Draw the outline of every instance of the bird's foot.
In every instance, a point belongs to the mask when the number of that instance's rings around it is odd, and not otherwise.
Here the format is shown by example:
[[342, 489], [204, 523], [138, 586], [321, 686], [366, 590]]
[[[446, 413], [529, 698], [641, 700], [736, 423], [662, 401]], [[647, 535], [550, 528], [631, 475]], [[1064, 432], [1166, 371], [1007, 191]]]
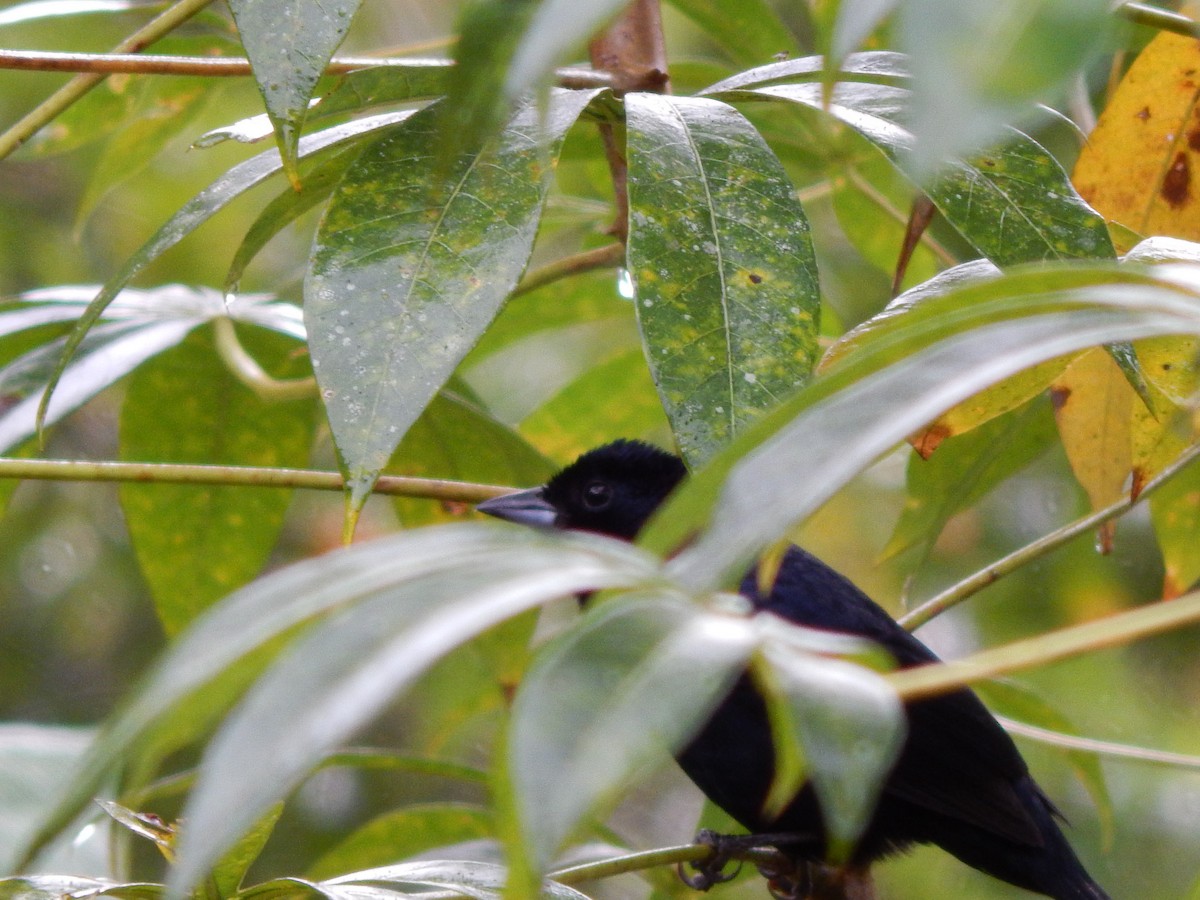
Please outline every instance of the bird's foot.
[[[695, 843], [710, 847], [713, 852], [702, 861], [678, 864], [677, 871], [682, 881], [694, 890], [706, 891], [715, 885], [732, 880], [740, 872], [742, 860], [750, 855], [750, 851], [765, 850], [774, 854], [772, 858], [778, 857], [778, 868], [782, 871], [787, 861], [775, 848], [781, 844], [802, 843], [802, 837], [794, 834], [757, 834], [735, 835], [722, 834], [704, 828], [695, 836]], [[738, 864], [730, 871], [726, 871], [733, 860]], [[773, 867], [777, 866], [773, 861], [766, 865]]]
[[711, 854], [703, 860], [689, 863], [679, 863], [677, 867], [678, 875], [683, 882], [695, 890], [706, 891], [717, 884], [727, 882], [736, 877], [741, 868], [740, 860], [732, 871], [725, 871], [736, 853], [747, 848], [745, 838], [750, 836], [724, 835], [708, 829], [703, 829], [696, 834], [694, 842], [711, 848]]

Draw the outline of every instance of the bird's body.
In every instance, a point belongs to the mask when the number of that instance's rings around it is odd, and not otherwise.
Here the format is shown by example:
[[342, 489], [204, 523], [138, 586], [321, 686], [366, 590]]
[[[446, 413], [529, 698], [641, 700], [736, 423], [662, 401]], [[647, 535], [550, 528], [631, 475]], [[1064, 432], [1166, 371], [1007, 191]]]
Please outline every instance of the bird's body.
[[[1056, 822], [1057, 812], [1034, 781], [1012, 740], [969, 689], [907, 704], [907, 740], [886, 781], [872, 819], [850, 862], [861, 867], [915, 844], [936, 844], [967, 864], [1007, 882], [1059, 900], [1104, 900], [1107, 896], [1082, 867]], [[745, 675], [677, 757], [684, 771], [712, 801], [752, 832], [790, 833], [801, 839], [785, 851], [801, 860], [822, 861], [826, 848], [819, 803], [809, 785], [776, 818], [766, 817], [762, 809], [774, 776], [774, 752], [765, 703]], [[682, 463], [672, 455], [640, 443], [622, 441], [592, 451], [554, 477], [544, 488], [482, 504], [483, 511], [529, 524], [594, 531], [630, 540], [686, 473]], [[759, 591], [757, 572], [748, 572], [739, 589], [757, 608], [804, 626], [865, 637], [884, 647], [902, 668], [937, 661], [937, 657], [846, 578], [798, 547], [786, 552], [769, 593]]]

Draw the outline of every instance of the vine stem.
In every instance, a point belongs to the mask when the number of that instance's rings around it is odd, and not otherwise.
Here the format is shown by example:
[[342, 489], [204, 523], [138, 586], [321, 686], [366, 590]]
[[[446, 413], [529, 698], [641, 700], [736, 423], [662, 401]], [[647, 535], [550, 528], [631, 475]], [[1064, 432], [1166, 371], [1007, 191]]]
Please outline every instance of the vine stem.
[[[105, 73], [88, 72], [75, 77], [0, 135], [0, 159], [7, 157], [43, 127], [63, 112], [105, 78]], [[191, 18], [213, 2], [213, 0], [180, 0], [144, 26], [133, 33], [115, 48], [116, 53], [133, 53], [157, 41]]]
[[[258, 467], [122, 462], [90, 462], [66, 460], [0, 458], [0, 478], [93, 482], [124, 482], [295, 488], [335, 491], [344, 490], [343, 476], [338, 472]], [[474, 503], [513, 492], [512, 487], [464, 482], [385, 475], [378, 478], [375, 493], [466, 503]]]

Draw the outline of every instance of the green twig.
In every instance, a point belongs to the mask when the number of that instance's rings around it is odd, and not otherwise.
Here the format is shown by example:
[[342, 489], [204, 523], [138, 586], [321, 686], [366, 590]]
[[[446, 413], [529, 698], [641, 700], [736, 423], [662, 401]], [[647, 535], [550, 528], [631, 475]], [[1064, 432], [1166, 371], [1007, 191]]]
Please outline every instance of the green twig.
[[898, 619], [900, 624], [911, 631], [1003, 577], [1035, 559], [1052, 551], [1109, 520], [1125, 513], [1195, 460], [1200, 456], [1200, 443], [1190, 447], [1156, 476], [1145, 484], [1135, 500], [1128, 497], [1070, 523], [1015, 551], [954, 585]]
[[[209, 57], [154, 54], [110, 53], [106, 54], [0, 49], [0, 69], [31, 71], [85, 73], [101, 75], [119, 74], [176, 75], [207, 77], [247, 77], [253, 74], [251, 63], [245, 57]], [[449, 65], [444, 59], [424, 60], [410, 57], [374, 56], [340, 56], [332, 59], [323, 73], [327, 75], [340, 75], [367, 68], [393, 67], [411, 67], [422, 64]], [[566, 67], [556, 70], [557, 84], [562, 87], [583, 89], [609, 86], [612, 80], [609, 75], [582, 67]]]
[[899, 695], [908, 700], [945, 693], [960, 686], [1102, 649], [1123, 645], [1148, 636], [1200, 621], [1200, 591], [1173, 600], [1159, 602], [1085, 623], [1039, 635], [980, 652], [959, 660], [904, 669], [885, 676]]
[[1136, 24], [1143, 25], [1164, 31], [1192, 37], [1200, 37], [1200, 23], [1188, 17], [1172, 11], [1131, 0], [1120, 5], [1113, 12]]
[[[43, 127], [57, 117], [105, 78], [104, 73], [87, 73], [78, 75], [40, 104], [0, 136], [0, 159], [7, 157]], [[114, 50], [118, 53], [134, 53], [162, 38], [212, 3], [214, 0], [180, 0], [120, 43]]]
[[[0, 478], [95, 482], [123, 482], [224, 485], [293, 488], [338, 491], [345, 489], [342, 474], [327, 471], [231, 466], [123, 462], [90, 462], [59, 460], [0, 458]], [[375, 492], [393, 496], [404, 496], [455, 502], [473, 503], [512, 492], [511, 487], [442, 480], [384, 475], [375, 484]]]
[[[568, 867], [548, 873], [548, 878], [563, 884], [576, 884], [662, 866], [672, 866], [684, 863], [704, 863], [711, 859], [716, 850], [710, 844], [692, 843], [638, 852]], [[729, 858], [757, 863], [769, 864], [778, 860], [779, 852], [768, 848], [749, 848], [744, 850], [734, 849], [729, 854]]]
[[1171, 767], [1200, 770], [1200, 756], [1183, 754], [1077, 736], [997, 716], [998, 720], [1008, 732], [1036, 741], [1062, 748], [1085, 751], [1101, 755]]
[[625, 247], [619, 243], [613, 243], [591, 250], [582, 252], [558, 259], [544, 265], [526, 274], [513, 292], [513, 296], [529, 292], [545, 285], [569, 276], [601, 268], [615, 266], [625, 259]]

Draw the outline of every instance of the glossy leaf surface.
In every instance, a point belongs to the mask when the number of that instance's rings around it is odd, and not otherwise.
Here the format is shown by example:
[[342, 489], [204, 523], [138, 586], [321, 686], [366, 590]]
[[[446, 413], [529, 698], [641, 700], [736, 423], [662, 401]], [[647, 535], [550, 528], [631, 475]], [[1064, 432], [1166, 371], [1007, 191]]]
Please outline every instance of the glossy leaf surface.
[[815, 362], [820, 297], [807, 221], [780, 163], [746, 119], [730, 106], [710, 100], [635, 94], [626, 96], [630, 195], [629, 269], [635, 285], [635, 301], [650, 367], [682, 453], [693, 463], [701, 462], [743, 430], [756, 413], [775, 405], [805, 382]]

